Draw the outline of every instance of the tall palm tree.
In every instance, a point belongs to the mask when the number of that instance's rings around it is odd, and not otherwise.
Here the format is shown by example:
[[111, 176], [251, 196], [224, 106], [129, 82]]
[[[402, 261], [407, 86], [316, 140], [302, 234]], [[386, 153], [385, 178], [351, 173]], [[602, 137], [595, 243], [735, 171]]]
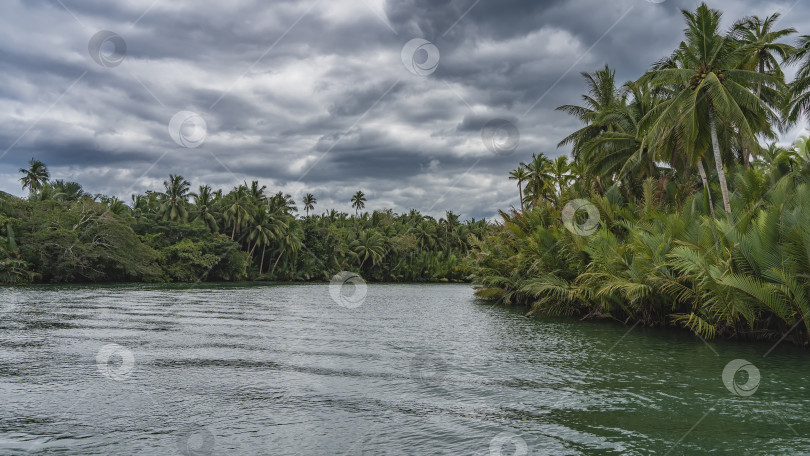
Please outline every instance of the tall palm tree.
[[231, 239], [234, 239], [236, 232], [241, 232], [242, 228], [246, 227], [250, 221], [252, 216], [248, 189], [245, 185], [240, 185], [233, 190], [228, 196], [230, 205], [226, 209], [224, 214], [225, 218], [232, 227], [232, 232]]
[[282, 233], [286, 230], [287, 225], [282, 218], [273, 214], [269, 214], [263, 210], [258, 212], [254, 218], [248, 238], [248, 242], [253, 242], [253, 247], [249, 253], [252, 257], [255, 249], [259, 246], [263, 247], [260, 261], [259, 275], [263, 273], [264, 260], [266, 249], [273, 241], [282, 237]]
[[640, 83], [674, 90], [673, 96], [656, 107], [646, 116], [651, 120], [647, 134], [656, 143], [669, 137], [673, 128], [679, 128], [684, 137], [684, 144], [694, 154], [699, 148], [700, 143], [707, 141], [711, 144], [725, 211], [731, 213], [729, 193], [721, 150], [718, 124], [724, 128], [737, 130], [744, 143], [753, 145], [755, 132], [761, 131], [768, 118], [775, 115], [768, 105], [751, 91], [761, 84], [767, 86], [778, 86], [778, 80], [774, 76], [744, 69], [738, 69], [739, 55], [736, 44], [719, 33], [721, 12], [710, 8], [703, 2], [694, 13], [687, 10], [681, 11], [687, 23], [686, 41], [682, 43], [677, 56], [679, 67], [675, 68], [654, 69], [641, 78]]
[[655, 163], [656, 159], [651, 149], [642, 144], [643, 130], [639, 127], [642, 120], [662, 99], [646, 87], [631, 82], [624, 85], [625, 91], [633, 98], [615, 103], [612, 107], [601, 112], [593, 121], [595, 125], [603, 125], [607, 130], [582, 145], [579, 157], [587, 173], [598, 178], [600, 183], [604, 179], [615, 178], [620, 181], [631, 175], [635, 181], [639, 182], [655, 173], [656, 167]]
[[790, 85], [790, 99], [787, 104], [785, 121], [787, 125], [793, 125], [802, 117], [810, 118], [810, 35], [802, 35], [798, 40], [794, 55], [789, 58], [789, 63], [799, 63], [799, 69], [794, 80]]
[[32, 158], [29, 162], [29, 169], [21, 168], [18, 171], [24, 175], [20, 180], [21, 181], [23, 190], [27, 188], [30, 193], [36, 193], [47, 183], [50, 176], [46, 166], [43, 162]]
[[267, 200], [268, 210], [272, 213], [288, 215], [291, 215], [298, 210], [295, 204], [295, 202], [291, 195], [279, 191]]
[[509, 177], [510, 180], [516, 180], [519, 191], [520, 202], [521, 208], [521, 212], [525, 212], [525, 207], [523, 193], [523, 183], [527, 181], [529, 177], [529, 175], [524, 166], [520, 165], [514, 170], [510, 172]]
[[248, 191], [249, 198], [252, 204], [257, 207], [262, 205], [267, 199], [266, 194], [265, 196], [264, 192], [266, 188], [265, 184], [260, 187], [258, 181], [252, 181]]
[[283, 255], [286, 253], [290, 256], [296, 255], [304, 246], [302, 240], [302, 234], [295, 221], [291, 219], [291, 223], [282, 227], [278, 240], [278, 255], [270, 273], [274, 272]]
[[568, 162], [568, 158], [566, 155], [562, 155], [551, 161], [548, 167], [548, 172], [552, 177], [558, 188], [559, 192], [558, 196], [562, 197], [564, 190], [568, 185], [571, 179], [569, 172], [570, 170], [570, 166]]
[[163, 200], [159, 210], [159, 214], [163, 220], [174, 221], [178, 221], [185, 220], [188, 214], [186, 207], [189, 194], [190, 183], [181, 176], [170, 174], [168, 180], [163, 182], [165, 192], [161, 195]]
[[615, 71], [606, 65], [605, 68], [592, 73], [581, 73], [588, 86], [588, 92], [582, 95], [584, 106], [568, 105], [559, 106], [556, 110], [566, 112], [583, 122], [586, 125], [559, 142], [558, 148], [568, 144], [573, 144], [572, 156], [578, 159], [580, 150], [583, 145], [603, 132], [609, 130], [608, 126], [595, 123], [600, 114], [612, 108], [623, 100], [625, 94], [616, 86], [615, 77]]
[[[784, 81], [784, 74], [780, 65], [790, 60], [797, 51], [793, 46], [778, 41], [796, 33], [795, 28], [789, 28], [773, 30], [780, 17], [778, 12], [763, 19], [757, 16], [747, 17], [737, 22], [732, 30], [740, 47], [740, 51], [743, 57], [740, 63], [740, 68], [756, 71], [773, 75], [781, 81]], [[757, 98], [765, 98], [771, 105], [784, 105], [783, 97], [785, 92], [766, 87], [758, 83], [756, 89]], [[743, 160], [746, 167], [750, 166], [750, 151], [749, 147], [743, 147]], [[773, 118], [769, 120], [777, 124], [781, 122], [781, 118]]]
[[526, 198], [533, 203], [542, 200], [547, 200], [552, 201], [553, 188], [551, 183], [554, 179], [548, 172], [550, 160], [541, 153], [539, 154], [533, 154], [531, 161], [527, 164], [521, 163], [520, 166], [526, 169], [529, 176], [529, 179], [526, 188]]
[[364, 194], [360, 189], [351, 197], [351, 205], [355, 210], [357, 216], [360, 209], [365, 208], [366, 199]]
[[314, 206], [317, 202], [317, 200], [312, 193], [307, 193], [302, 200], [306, 214], [307, 219], [309, 216], [309, 212], [310, 210], [314, 210]]
[[191, 194], [194, 199], [195, 208], [193, 221], [200, 220], [208, 227], [210, 231], [216, 233], [219, 228], [215, 218], [211, 211], [211, 207], [214, 201], [214, 193], [209, 185], [200, 185], [198, 193]]

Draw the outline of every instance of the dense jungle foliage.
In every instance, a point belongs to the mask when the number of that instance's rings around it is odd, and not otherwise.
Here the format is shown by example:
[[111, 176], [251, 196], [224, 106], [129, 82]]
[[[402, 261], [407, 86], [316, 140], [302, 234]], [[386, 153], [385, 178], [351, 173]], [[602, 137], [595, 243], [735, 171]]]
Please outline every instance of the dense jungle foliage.
[[[477, 244], [473, 276], [481, 286], [477, 295], [506, 304], [529, 306], [531, 313], [615, 319], [627, 324], [685, 327], [706, 338], [777, 339], [785, 335], [798, 344], [807, 344], [810, 333], [810, 156], [808, 139], [800, 138], [792, 148], [778, 147], [775, 136], [806, 118], [810, 107], [810, 36], [800, 37], [796, 46], [787, 43], [796, 30], [777, 28], [779, 16], [743, 18], [725, 32], [720, 31], [721, 13], [703, 4], [694, 11], [682, 11], [687, 24], [683, 43], [638, 79], [619, 86], [610, 67], [584, 75], [588, 88], [583, 104], [557, 108], [581, 120], [584, 125], [561, 142], [573, 148], [571, 163], [564, 156], [552, 161], [539, 153], [508, 176], [516, 182], [522, 207], [502, 213], [503, 225]], [[794, 81], [786, 83], [782, 65], [797, 65]]]
[[147, 191], [144, 195], [133, 195], [131, 206], [111, 197], [86, 194], [79, 183], [51, 179], [45, 164], [32, 159], [27, 169], [20, 169], [22, 186], [30, 192], [27, 200], [0, 193], [0, 284], [135, 281], [162, 282], [230, 281], [249, 280], [308, 281], [330, 280], [339, 270], [355, 271], [368, 281], [467, 281], [469, 272], [464, 261], [470, 250], [469, 238], [483, 236], [490, 227], [485, 221], [462, 221], [450, 211], [439, 221], [415, 211], [399, 215], [387, 210], [361, 213], [367, 199], [361, 190], [350, 199], [355, 212], [351, 215], [332, 210], [321, 215], [312, 214], [318, 200], [309, 193], [302, 200], [304, 216], [300, 216], [291, 195], [280, 193], [269, 195], [258, 182], [241, 185], [226, 193], [204, 185], [193, 193], [184, 177], [170, 174], [162, 192]]

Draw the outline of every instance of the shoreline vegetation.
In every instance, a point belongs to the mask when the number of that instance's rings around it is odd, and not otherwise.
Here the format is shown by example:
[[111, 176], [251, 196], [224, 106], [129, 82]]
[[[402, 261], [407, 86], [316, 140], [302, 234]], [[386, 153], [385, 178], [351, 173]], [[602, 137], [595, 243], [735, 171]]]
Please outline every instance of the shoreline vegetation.
[[256, 181], [238, 186], [226, 193], [202, 184], [195, 193], [183, 176], [171, 175], [164, 183], [164, 191], [132, 196], [131, 206], [114, 197], [86, 194], [79, 183], [51, 179], [46, 165], [32, 158], [20, 181], [30, 194], [26, 200], [0, 192], [0, 284], [152, 282], [175, 283], [257, 281], [297, 282], [302, 281], [328, 281], [340, 271], [351, 271], [372, 282], [467, 282], [470, 272], [464, 260], [469, 256], [471, 237], [480, 238], [491, 226], [484, 220], [461, 221], [451, 210], [438, 220], [414, 210], [402, 215], [387, 209], [361, 213], [367, 200], [361, 190], [351, 197], [354, 215], [331, 210], [321, 215], [313, 214], [318, 199], [309, 193], [302, 200], [304, 216], [296, 216], [298, 209], [291, 195], [280, 192], [271, 195]]
[[[473, 274], [480, 297], [508, 305], [528, 306], [530, 313], [612, 319], [628, 325], [683, 327], [705, 338], [782, 341], [807, 346], [810, 332], [810, 140], [801, 137], [791, 149], [777, 146], [776, 136], [806, 118], [810, 104], [810, 36], [801, 36], [796, 47], [786, 44], [797, 31], [778, 28], [778, 13], [767, 18], [747, 17], [735, 23], [727, 33], [720, 30], [721, 13], [703, 4], [693, 11], [682, 11], [687, 24], [684, 41], [637, 80], [618, 86], [611, 67], [584, 76], [588, 88], [583, 105], [557, 108], [579, 119], [584, 125], [561, 142], [573, 146], [571, 164], [565, 156], [552, 161], [539, 154], [510, 173], [522, 198], [522, 208], [501, 212], [503, 223], [477, 245]], [[787, 84], [781, 65], [798, 63], [797, 77]]]

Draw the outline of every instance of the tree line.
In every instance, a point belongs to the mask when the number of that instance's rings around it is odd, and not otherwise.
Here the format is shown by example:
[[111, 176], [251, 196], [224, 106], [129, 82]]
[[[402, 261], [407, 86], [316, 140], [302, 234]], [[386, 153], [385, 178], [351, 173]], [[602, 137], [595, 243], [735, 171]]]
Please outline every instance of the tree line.
[[[810, 108], [810, 35], [793, 38], [797, 30], [778, 27], [779, 15], [742, 18], [726, 30], [721, 29], [721, 12], [703, 3], [695, 10], [684, 10], [684, 37], [671, 54], [656, 62], [636, 80], [619, 85], [610, 66], [583, 75], [588, 89], [579, 105], [565, 105], [557, 109], [580, 120], [583, 126], [563, 139], [559, 145], [572, 147], [571, 160], [564, 156], [552, 160], [539, 153], [512, 171], [508, 177], [516, 182], [521, 207], [501, 212], [502, 223], [474, 246], [473, 274], [480, 297], [510, 305], [528, 306], [530, 313], [614, 319], [623, 323], [683, 327], [705, 337], [779, 339], [784, 335], [800, 345], [810, 342], [810, 178], [810, 143], [805, 137], [787, 149], [776, 144], [777, 135], [807, 119]], [[796, 79], [786, 82], [783, 67], [798, 65]]]
[[227, 192], [204, 184], [192, 191], [190, 183], [179, 175], [169, 175], [162, 190], [133, 195], [129, 205], [115, 197], [87, 194], [79, 183], [52, 179], [46, 165], [32, 158], [27, 168], [20, 169], [22, 187], [30, 192], [27, 200], [0, 193], [0, 283], [135, 281], [159, 282], [234, 281], [240, 280], [323, 281], [344, 270], [352, 271], [371, 281], [465, 281], [470, 276], [466, 261], [473, 238], [481, 238], [491, 227], [483, 220], [463, 220], [450, 210], [439, 220], [414, 210], [400, 215], [388, 209], [362, 213], [368, 199], [360, 190], [351, 197], [352, 215], [332, 209], [316, 216], [317, 198], [309, 192], [301, 200], [303, 216], [291, 195], [281, 192], [272, 193], [257, 181], [236, 186]]

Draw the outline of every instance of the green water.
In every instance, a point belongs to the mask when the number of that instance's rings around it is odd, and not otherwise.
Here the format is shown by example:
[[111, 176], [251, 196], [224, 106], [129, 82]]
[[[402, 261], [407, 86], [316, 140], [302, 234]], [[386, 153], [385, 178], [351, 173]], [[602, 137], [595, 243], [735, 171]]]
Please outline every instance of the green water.
[[[564, 319], [527, 319], [518, 312], [476, 302], [468, 285], [369, 285], [364, 299], [340, 304], [325, 285], [239, 286], [216, 285], [197, 288], [160, 286], [0, 288], [0, 398], [0, 454], [120, 455], [125, 454], [321, 455], [330, 454], [502, 455], [803, 454], [810, 452], [809, 353], [781, 345], [768, 354], [770, 344], [705, 343], [691, 333]], [[739, 371], [733, 378], [742, 394], [730, 391], [721, 379], [727, 363], [745, 359], [758, 369], [759, 381]], [[753, 395], [739, 388], [758, 386]]]

